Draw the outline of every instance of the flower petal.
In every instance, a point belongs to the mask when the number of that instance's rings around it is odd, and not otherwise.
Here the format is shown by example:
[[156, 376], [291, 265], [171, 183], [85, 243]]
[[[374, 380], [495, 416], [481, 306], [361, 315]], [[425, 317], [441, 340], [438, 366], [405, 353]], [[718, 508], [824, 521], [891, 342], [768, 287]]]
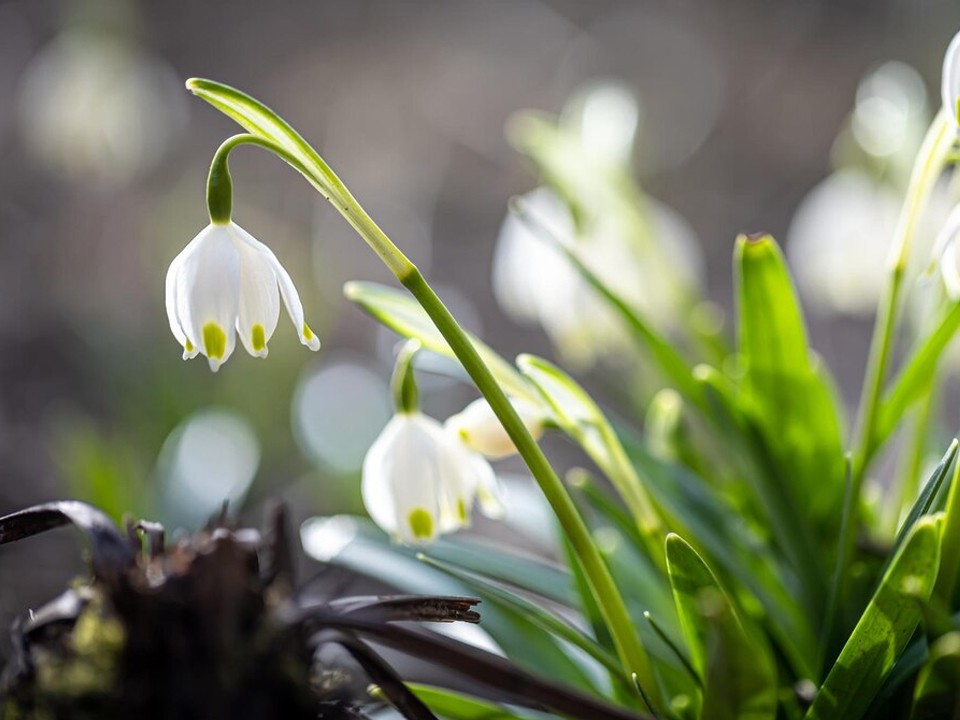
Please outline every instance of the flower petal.
[[166, 275], [165, 284], [165, 304], [170, 328], [177, 341], [183, 349], [183, 360], [192, 359], [199, 351], [195, 343], [188, 338], [178, 313], [177, 290], [177, 279], [186, 257], [192, 250], [192, 242], [178, 254], [171, 263]]
[[275, 330], [278, 321], [280, 300], [277, 281], [274, 270], [264, 253], [258, 248], [250, 244], [238, 231], [239, 227], [232, 223], [230, 227], [240, 259], [240, 282], [238, 312], [236, 328], [244, 347], [250, 355], [263, 358], [268, 355], [267, 344]]
[[239, 302], [240, 258], [232, 240], [227, 226], [209, 225], [192, 241], [193, 249], [184, 259], [176, 277], [174, 293], [178, 316], [188, 339], [207, 357], [211, 370], [215, 371], [230, 357], [235, 345], [235, 329]]
[[302, 344], [315, 351], [320, 349], [320, 341], [306, 323], [302, 304], [295, 286], [290, 276], [271, 250], [238, 225], [231, 224], [237, 236], [262, 254], [274, 272], [284, 304], [293, 322]]
[[431, 542], [440, 533], [441, 470], [436, 439], [443, 434], [437, 422], [418, 413], [395, 415], [371, 447], [364, 461], [362, 471], [362, 497], [369, 514], [378, 525], [396, 538], [410, 543], [419, 544]]
[[[459, 413], [449, 418], [445, 424], [445, 429], [450, 433], [457, 436], [469, 449], [491, 459], [501, 459], [517, 452], [516, 447], [487, 401], [482, 397], [470, 403]], [[511, 402], [529, 432], [537, 439], [543, 434], [545, 416], [542, 409], [529, 401], [513, 397]]]

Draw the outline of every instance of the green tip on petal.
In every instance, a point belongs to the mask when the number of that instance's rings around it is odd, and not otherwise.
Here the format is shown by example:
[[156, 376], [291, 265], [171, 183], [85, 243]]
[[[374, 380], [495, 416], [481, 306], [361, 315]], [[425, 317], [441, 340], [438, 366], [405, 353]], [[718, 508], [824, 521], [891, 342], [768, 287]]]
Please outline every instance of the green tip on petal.
[[462, 498], [457, 501], [457, 512], [458, 518], [461, 523], [465, 523], [468, 521], [468, 517], [467, 504]]
[[204, 325], [202, 329], [202, 340], [205, 354], [208, 358], [219, 360], [223, 358], [226, 350], [226, 333], [217, 323], [209, 322]]
[[433, 535], [433, 528], [434, 524], [433, 519], [429, 512], [422, 508], [415, 508], [409, 515], [408, 522], [413, 535], [417, 539], [430, 539]]
[[184, 348], [187, 353], [192, 353], [195, 349], [195, 347], [192, 342], [188, 339], [187, 339], [184, 344]]
[[301, 337], [302, 343], [312, 350], [315, 351], [320, 348], [320, 342], [310, 327], [304, 322], [301, 329]]
[[257, 352], [261, 352], [266, 348], [265, 327], [261, 324], [257, 323], [252, 326], [251, 335], [251, 342], [253, 349]]

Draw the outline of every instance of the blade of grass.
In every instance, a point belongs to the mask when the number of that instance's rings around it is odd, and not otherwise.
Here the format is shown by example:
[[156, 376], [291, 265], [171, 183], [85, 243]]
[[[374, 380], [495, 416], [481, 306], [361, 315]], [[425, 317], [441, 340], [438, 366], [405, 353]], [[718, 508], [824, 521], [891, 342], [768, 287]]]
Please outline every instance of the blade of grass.
[[923, 616], [918, 601], [925, 601], [932, 592], [939, 564], [940, 518], [925, 516], [919, 519], [896, 554], [872, 598], [820, 689], [813, 704], [805, 716], [805, 720], [858, 720], [866, 710], [903, 651]]

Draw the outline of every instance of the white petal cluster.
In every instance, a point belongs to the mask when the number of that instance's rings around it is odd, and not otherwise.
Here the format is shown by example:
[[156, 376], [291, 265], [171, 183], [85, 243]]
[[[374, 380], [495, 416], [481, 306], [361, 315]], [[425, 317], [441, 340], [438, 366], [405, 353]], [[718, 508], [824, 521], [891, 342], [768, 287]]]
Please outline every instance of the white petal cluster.
[[[504, 458], [516, 453], [517, 449], [487, 401], [481, 398], [472, 402], [459, 413], [449, 418], [444, 425], [447, 431], [458, 436], [469, 449], [493, 460]], [[539, 439], [544, 431], [546, 418], [542, 408], [526, 400], [515, 399], [511, 402], [527, 429], [535, 439]]]
[[473, 501], [478, 498], [482, 512], [495, 517], [502, 515], [503, 507], [498, 482], [491, 466], [480, 454], [471, 451], [437, 421], [417, 411], [397, 413], [388, 423], [368, 452], [362, 467], [362, 495], [364, 504], [372, 519], [395, 539], [413, 544], [427, 544], [441, 534], [452, 532], [469, 525]]
[[184, 349], [183, 358], [190, 359], [201, 353], [207, 357], [211, 370], [216, 371], [233, 353], [237, 333], [247, 351], [255, 357], [267, 357], [267, 345], [277, 325], [281, 297], [304, 345], [313, 350], [319, 349], [319, 340], [305, 322], [302, 304], [291, 278], [270, 249], [233, 222], [223, 224], [211, 224], [201, 231], [171, 263], [166, 278], [166, 307], [171, 331]]
[[960, 99], [960, 32], [952, 40], [947, 49], [944, 59], [941, 81], [941, 88], [943, 107], [960, 125], [960, 118], [958, 114]]

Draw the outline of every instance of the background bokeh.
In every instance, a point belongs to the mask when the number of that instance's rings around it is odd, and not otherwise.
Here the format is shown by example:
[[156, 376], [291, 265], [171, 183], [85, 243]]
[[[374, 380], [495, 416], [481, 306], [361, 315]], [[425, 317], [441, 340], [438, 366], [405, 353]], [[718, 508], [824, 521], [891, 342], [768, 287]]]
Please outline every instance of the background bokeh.
[[[236, 127], [182, 89], [185, 77], [205, 76], [241, 87], [279, 111], [317, 146], [387, 233], [419, 264], [460, 318], [509, 358], [520, 351], [551, 352], [543, 331], [511, 322], [493, 300], [489, 268], [508, 199], [537, 185], [535, 174], [504, 138], [504, 125], [514, 111], [530, 107], [556, 113], [583, 83], [603, 78], [619, 81], [639, 95], [642, 127], [634, 157], [643, 189], [687, 218], [704, 246], [708, 298], [731, 306], [730, 255], [735, 234], [763, 230], [783, 238], [804, 195], [832, 171], [831, 152], [851, 113], [861, 78], [885, 60], [901, 60], [917, 68], [935, 105], [944, 47], [960, 25], [960, 8], [953, 0], [783, 1], [390, 0], [233, 2], [102, 0], [21, 0], [0, 5], [0, 514], [41, 501], [73, 496], [97, 503], [119, 518], [125, 512], [159, 518], [172, 527], [196, 527], [227, 497], [253, 522], [271, 496], [288, 498], [298, 519], [321, 513], [360, 512], [358, 463], [390, 413], [387, 382], [394, 339], [340, 296], [348, 279], [390, 280], [386, 271], [339, 217], [290, 168], [255, 150], [240, 151], [233, 160], [236, 220], [275, 250], [298, 284], [310, 323], [325, 345], [317, 356], [304, 351], [283, 319], [265, 363], [238, 353], [213, 377], [202, 360], [183, 363], [163, 311], [163, 279], [169, 261], [206, 222], [202, 191], [212, 152]], [[68, 532], [0, 549], [0, 628], [25, 608], [49, 598], [79, 566], [80, 555]], [[850, 402], [856, 397], [870, 331], [866, 318], [813, 311], [812, 334]], [[473, 398], [467, 387], [439, 376], [424, 379], [427, 410], [443, 418]], [[592, 379], [603, 392], [602, 367]]]

